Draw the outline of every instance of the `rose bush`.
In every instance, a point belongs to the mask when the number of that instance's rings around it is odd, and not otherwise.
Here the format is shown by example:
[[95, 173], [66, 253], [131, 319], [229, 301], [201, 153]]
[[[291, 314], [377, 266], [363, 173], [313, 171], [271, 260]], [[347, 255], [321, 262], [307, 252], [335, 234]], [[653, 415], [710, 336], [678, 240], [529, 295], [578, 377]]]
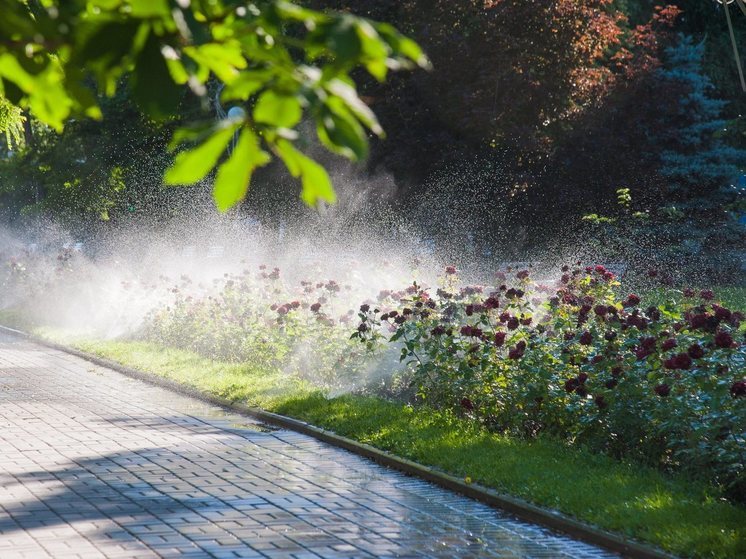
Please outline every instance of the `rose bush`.
[[497, 287], [460, 286], [455, 271], [449, 267], [435, 294], [415, 284], [404, 292], [381, 294], [379, 312], [367, 309], [354, 336], [370, 345], [400, 343], [404, 370], [399, 371], [400, 385], [414, 391], [417, 399], [437, 408], [448, 407], [497, 431], [528, 437], [546, 434], [624, 459], [632, 459], [709, 477], [739, 499], [746, 500], [746, 402], [744, 316], [715, 302], [712, 291], [671, 291], [672, 300], [653, 306], [644, 306], [638, 294], [619, 297], [620, 283], [603, 266], [566, 268], [554, 286], [534, 283], [526, 270], [511, 274], [511, 282], [501, 273]]

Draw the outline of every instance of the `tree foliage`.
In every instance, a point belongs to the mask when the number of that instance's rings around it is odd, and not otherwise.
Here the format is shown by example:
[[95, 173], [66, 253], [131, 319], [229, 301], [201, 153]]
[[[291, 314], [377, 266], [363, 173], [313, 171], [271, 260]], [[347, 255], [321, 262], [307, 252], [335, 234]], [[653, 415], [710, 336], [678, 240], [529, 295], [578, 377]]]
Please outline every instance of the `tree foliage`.
[[[391, 70], [429, 65], [419, 46], [387, 24], [378, 23], [344, 13], [319, 12], [282, 0], [248, 3], [236, 0], [72, 0], [0, 0], [0, 96], [60, 132], [69, 119], [80, 116], [102, 118], [97, 93], [113, 95], [126, 75], [133, 99], [150, 118], [164, 120], [177, 115], [186, 90], [207, 101], [209, 80], [221, 82], [220, 100], [246, 106], [245, 116], [200, 123], [178, 130], [171, 139], [171, 150], [181, 150], [165, 179], [172, 184], [190, 184], [200, 180], [218, 166], [218, 179], [214, 193], [217, 206], [225, 210], [239, 201], [247, 190], [253, 170], [267, 163], [273, 153], [283, 160], [292, 174], [302, 179], [302, 197], [309, 205], [334, 201], [334, 191], [325, 170], [295, 148], [300, 121], [305, 117], [314, 122], [319, 139], [329, 150], [352, 159], [361, 159], [367, 154], [368, 132], [381, 136], [383, 131], [372, 111], [360, 100], [349, 72], [360, 66], [377, 80], [385, 80]], [[225, 162], [222, 157], [235, 133], [239, 134], [239, 148]]]
[[676, 44], [666, 49], [667, 66], [659, 72], [659, 78], [672, 90], [681, 90], [681, 100], [670, 108], [667, 121], [668, 126], [657, 133], [658, 139], [664, 142], [665, 149], [661, 153], [661, 174], [669, 178], [677, 187], [692, 189], [701, 193], [718, 189], [741, 174], [746, 160], [746, 151], [726, 144], [724, 137], [729, 123], [722, 115], [728, 102], [714, 97], [714, 84], [703, 71], [704, 43], [695, 43], [691, 36], [682, 35]]

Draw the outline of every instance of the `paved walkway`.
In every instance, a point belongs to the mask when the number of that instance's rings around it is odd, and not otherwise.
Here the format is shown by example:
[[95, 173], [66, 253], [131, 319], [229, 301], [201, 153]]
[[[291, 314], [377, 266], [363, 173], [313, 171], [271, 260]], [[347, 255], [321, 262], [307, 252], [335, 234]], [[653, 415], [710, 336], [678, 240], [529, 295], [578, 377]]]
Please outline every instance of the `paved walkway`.
[[513, 518], [473, 501], [294, 432], [273, 429], [202, 402], [142, 383], [59, 351], [0, 335], [0, 558], [134, 558], [169, 557], [265, 558], [462, 557], [606, 558], [614, 555]]

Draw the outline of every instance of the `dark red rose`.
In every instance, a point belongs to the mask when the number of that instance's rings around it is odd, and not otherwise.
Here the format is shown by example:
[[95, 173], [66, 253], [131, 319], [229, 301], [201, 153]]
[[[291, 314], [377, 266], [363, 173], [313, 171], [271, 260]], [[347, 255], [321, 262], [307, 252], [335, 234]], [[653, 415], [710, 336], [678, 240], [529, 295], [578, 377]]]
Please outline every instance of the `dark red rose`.
[[695, 293], [695, 292], [693, 289], [689, 288], [684, 288], [683, 291], [683, 295], [686, 297], [690, 297], [688, 298], [694, 297]]
[[457, 270], [455, 266], [447, 266], [445, 269], [445, 273], [448, 275], [453, 275], [457, 273]]
[[532, 322], [532, 318], [530, 317], [526, 318], [523, 318], [520, 320], [520, 324], [525, 326], [529, 326]]
[[437, 326], [431, 330], [431, 335], [434, 336], [441, 336], [446, 333], [445, 332], [445, 328], [443, 326], [439, 325]]
[[468, 326], [468, 325], [461, 328], [461, 334], [465, 336], [476, 337], [482, 337], [483, 331], [479, 328], [475, 326]]
[[281, 306], [277, 308], [277, 313], [282, 316], [287, 314], [289, 309], [284, 305]]
[[597, 395], [594, 400], [595, 403], [599, 409], [605, 409], [608, 405], [603, 395]]
[[389, 316], [389, 317], [393, 318], [398, 316], [398, 311], [394, 310], [388, 312]]
[[357, 327], [358, 332], [365, 332], [369, 329], [367, 324], [363, 322]]
[[300, 302], [298, 301], [293, 301], [288, 305], [294, 309], [298, 309], [300, 306]]
[[581, 397], [585, 398], [588, 394], [588, 390], [585, 386], [581, 384], [575, 389], [575, 393]]
[[597, 305], [594, 309], [595, 314], [600, 317], [605, 317], [608, 312], [608, 307], [604, 305]]
[[579, 383], [584, 384], [588, 379], [588, 375], [589, 374], [582, 372], [578, 374], [577, 377]]
[[516, 317], [512, 317], [507, 321], [507, 325], [508, 329], [513, 330], [517, 329], [520, 323], [519, 319]]
[[675, 338], [668, 338], [662, 342], [661, 347], [663, 351], [667, 351], [672, 349], [677, 346], [677, 342]]
[[690, 369], [693, 363], [691, 358], [688, 353], [679, 353], [664, 361], [664, 366], [669, 369], [675, 369], [686, 370]]
[[713, 291], [711, 290], [704, 290], [700, 291], [700, 296], [703, 300], [710, 301], [708, 300], [713, 300], [715, 296]]
[[593, 342], [593, 338], [592, 334], [588, 331], [584, 331], [581, 335], [579, 339], [580, 344], [585, 345], [591, 345]]
[[529, 276], [529, 271], [527, 270], [521, 270], [523, 271], [519, 271], [516, 275], [517, 278], [522, 280], [528, 278]]
[[497, 309], [499, 306], [499, 300], [497, 297], [491, 296], [484, 301], [484, 307], [487, 309]]
[[720, 330], [722, 331], [717, 332], [714, 339], [715, 345], [720, 348], [730, 348], [734, 345], [734, 341], [732, 335], [728, 332]]
[[511, 315], [507, 312], [503, 312], [499, 317], [499, 321], [504, 323], [511, 319]]
[[646, 348], [650, 349], [655, 348], [656, 344], [657, 341], [655, 337], [643, 337], [645, 338], [641, 338], [641, 345]]
[[397, 316], [394, 320], [395, 323], [399, 325], [404, 324], [402, 323], [406, 322], [406, 317], [402, 316]]
[[526, 348], [526, 341], [520, 341], [516, 346], [509, 351], [508, 357], [515, 360], [520, 359], [524, 355]]
[[604, 338], [608, 341], [612, 341], [617, 338], [617, 334], [615, 331], [611, 330], [609, 331], [608, 331], [604, 334]]
[[624, 308], [625, 307], [633, 307], [639, 304], [641, 300], [640, 297], [635, 294], [630, 294], [627, 298], [623, 303]]
[[676, 368], [682, 370], [686, 370], [690, 369], [693, 363], [691, 357], [686, 353], [678, 353], [675, 358], [675, 362], [677, 366]]
[[705, 353], [703, 348], [699, 344], [695, 343], [690, 346], [687, 351], [689, 356], [694, 359], [699, 359], [704, 357]]
[[732, 318], [733, 314], [730, 310], [726, 308], [719, 305], [713, 305], [713, 309], [715, 313], [715, 317], [719, 320], [724, 321], [728, 321]]
[[413, 314], [413, 310], [410, 308], [406, 308], [402, 309], [402, 315], [404, 316], [408, 316]]
[[611, 389], [615, 388], [618, 384], [618, 381], [614, 378], [612, 378], [605, 383], [606, 388]]
[[524, 296], [525, 292], [523, 290], [515, 288], [509, 288], [505, 294], [507, 298], [513, 299], [519, 299]]
[[709, 316], [705, 313], [701, 313], [697, 314], [689, 316], [689, 324], [692, 329], [697, 329], [707, 327], [708, 323]]
[[505, 340], [506, 336], [506, 332], [501, 331], [495, 333], [494, 342], [496, 346], [500, 347], [504, 345]]
[[571, 331], [568, 331], [564, 333], [564, 340], [566, 341], [570, 341], [574, 339], [575, 335], [575, 333]]
[[362, 304], [360, 307], [360, 311], [363, 313], [366, 313], [370, 310], [370, 306], [367, 304]]
[[617, 366], [612, 368], [611, 373], [614, 378], [621, 376], [623, 372], [623, 368], [621, 366]]
[[628, 317], [626, 323], [628, 327], [633, 326], [642, 331], [647, 329], [648, 323], [646, 319], [642, 315], [636, 314], [636, 310], [633, 314]]
[[594, 269], [596, 273], [600, 274], [601, 275], [605, 274], [607, 271], [605, 267], [601, 265], [597, 265]]
[[647, 316], [653, 321], [657, 321], [661, 319], [661, 314], [659, 309], [653, 306], [650, 306], [646, 311]]
[[[321, 303], [316, 302], [310, 306], [310, 310], [315, 313], [319, 311], [321, 307]], [[385, 320], [389, 317], [386, 315], [381, 316], [382, 320]], [[383, 317], [385, 316], [386, 318]]]
[[733, 398], [740, 397], [746, 397], [746, 381], [741, 380], [733, 383], [730, 389], [730, 392]]
[[569, 378], [571, 379], [567, 379], [564, 385], [566, 392], [571, 393], [575, 391], [575, 390], [579, 385], [580, 384], [576, 378]]
[[593, 364], [597, 364], [603, 361], [604, 359], [603, 355], [595, 355], [591, 360], [591, 361]]
[[639, 360], [643, 360], [653, 353], [653, 350], [649, 348], [644, 347], [640, 347], [635, 350], [635, 355], [638, 361]]
[[462, 408], [469, 411], [473, 411], [474, 407], [474, 405], [472, 401], [468, 398], [465, 397], [461, 399], [460, 404]]
[[655, 393], [659, 396], [661, 397], [665, 397], [669, 395], [671, 390], [670, 386], [667, 384], [663, 383], [658, 385], [654, 388]]
[[474, 312], [474, 305], [472, 304], [467, 304], [465, 308], [465, 314], [468, 316], [472, 316]]

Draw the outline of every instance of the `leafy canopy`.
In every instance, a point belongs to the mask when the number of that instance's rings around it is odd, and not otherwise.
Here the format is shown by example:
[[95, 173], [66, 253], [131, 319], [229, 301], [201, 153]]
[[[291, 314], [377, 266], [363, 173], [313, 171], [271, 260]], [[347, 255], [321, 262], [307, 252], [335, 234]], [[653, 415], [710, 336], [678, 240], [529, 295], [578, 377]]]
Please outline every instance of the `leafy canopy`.
[[[377, 80], [384, 81], [389, 71], [430, 64], [417, 44], [389, 26], [344, 13], [314, 11], [283, 0], [256, 2], [227, 0], [0, 0], [0, 101], [28, 111], [32, 116], [60, 132], [68, 119], [81, 116], [102, 118], [96, 94], [114, 95], [124, 76], [128, 76], [132, 96], [147, 116], [161, 121], [178, 115], [179, 104], [186, 90], [208, 101], [208, 80], [220, 82], [220, 102], [243, 105], [247, 110], [238, 115], [177, 129], [169, 147], [180, 150], [164, 179], [169, 184], [191, 184], [201, 180], [217, 166], [214, 196], [217, 207], [224, 211], [239, 202], [246, 193], [253, 171], [269, 162], [274, 153], [302, 183], [302, 199], [310, 205], [335, 201], [334, 191], [324, 168], [297, 149], [298, 126], [305, 117], [314, 122], [321, 143], [333, 152], [356, 161], [367, 156], [368, 131], [381, 137], [384, 133], [374, 114], [358, 95], [350, 71], [361, 66]], [[229, 159], [220, 162], [236, 134], [239, 139]]]

